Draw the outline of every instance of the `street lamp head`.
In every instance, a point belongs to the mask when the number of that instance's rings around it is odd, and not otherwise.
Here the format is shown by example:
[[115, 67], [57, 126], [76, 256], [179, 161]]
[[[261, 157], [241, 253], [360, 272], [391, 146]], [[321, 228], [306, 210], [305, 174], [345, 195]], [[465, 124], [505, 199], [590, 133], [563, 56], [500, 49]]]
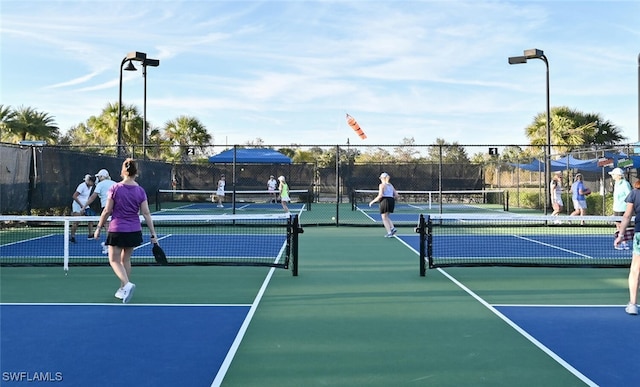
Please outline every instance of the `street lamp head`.
[[514, 57], [509, 57], [508, 60], [509, 64], [519, 64], [526, 63], [527, 61], [527, 57], [525, 56], [516, 56]]
[[137, 70], [133, 64], [132, 65], [132, 60], [129, 60], [127, 66], [122, 70], [129, 71], [137, 71]]
[[143, 61], [143, 65], [145, 66], [158, 67], [160, 62], [158, 59], [146, 59]]
[[528, 59], [541, 58], [545, 55], [544, 54], [543, 50], [535, 49], [536, 48], [532, 49], [524, 50], [524, 56]]
[[135, 51], [137, 52], [131, 52], [127, 54], [126, 59], [130, 60], [143, 61], [146, 59], [146, 53], [139, 52]]

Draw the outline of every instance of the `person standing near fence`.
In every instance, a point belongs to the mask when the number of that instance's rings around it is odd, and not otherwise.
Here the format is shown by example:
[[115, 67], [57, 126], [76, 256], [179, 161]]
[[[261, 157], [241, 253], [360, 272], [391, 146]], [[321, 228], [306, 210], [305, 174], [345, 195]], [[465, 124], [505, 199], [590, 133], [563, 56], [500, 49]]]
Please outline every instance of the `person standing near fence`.
[[397, 231], [389, 215], [394, 212], [395, 206], [395, 201], [398, 197], [398, 193], [394, 187], [390, 182], [390, 175], [384, 172], [378, 178], [382, 181], [379, 185], [378, 195], [369, 203], [370, 208], [374, 203], [379, 202], [379, 207], [382, 220], [387, 233], [385, 236], [389, 238], [394, 236]]
[[285, 212], [288, 213], [290, 212], [287, 203], [291, 200], [290, 198], [289, 187], [284, 176], [279, 176], [278, 181], [279, 179], [279, 188], [281, 204]]
[[220, 178], [217, 184], [216, 196], [217, 196], [218, 203], [217, 207], [222, 208], [224, 207], [223, 203], [225, 195], [225, 193], [226, 179], [224, 174], [221, 174]]
[[277, 203], [277, 192], [276, 190], [278, 186], [278, 182], [276, 180], [272, 174], [267, 182], [267, 190], [269, 191], [270, 195], [270, 202], [273, 203]]
[[550, 194], [553, 211], [554, 212], [550, 215], [557, 216], [561, 213], [563, 209], [562, 192], [562, 172], [558, 171], [559, 172], [555, 172], [554, 176], [550, 184]]
[[[571, 214], [571, 216], [582, 216], [586, 215], [587, 205], [586, 196], [587, 190], [583, 182], [583, 177], [581, 173], [577, 173], [574, 178], [574, 182], [571, 187], [574, 210]], [[584, 224], [583, 220], [580, 224]]]
[[[89, 198], [86, 204], [88, 206], [99, 197], [100, 201], [101, 208], [103, 211], [106, 206], [108, 195], [108, 191], [111, 186], [116, 183], [110, 178], [109, 172], [105, 169], [101, 169], [95, 176], [98, 180], [98, 182], [93, 193]], [[102, 254], [108, 254], [108, 249], [105, 243], [103, 242], [101, 243], [102, 249]], [[108, 230], [108, 220], [105, 226]]]
[[[72, 216], [86, 216], [86, 204], [91, 194], [94, 184], [95, 178], [87, 173], [84, 178], [83, 182], [78, 185], [72, 196], [73, 201], [72, 204]], [[76, 243], [76, 233], [78, 228], [79, 222], [72, 222], [70, 233], [70, 242]], [[88, 234], [87, 239], [93, 239], [93, 222], [88, 222]]]
[[[635, 222], [634, 227], [634, 236], [632, 242], [632, 259], [630, 267], [628, 279], [629, 295], [629, 302], [625, 308], [626, 313], [633, 315], [638, 315], [637, 299], [638, 287], [640, 275], [640, 222]], [[626, 204], [626, 208], [620, 225], [620, 229], [624, 230], [630, 225], [631, 219], [634, 214], [640, 214], [640, 179], [633, 184], [633, 189], [629, 194], [625, 200]], [[624, 237], [624, 233], [620, 233], [614, 242], [616, 247], [623, 242]]]
[[101, 229], [106, 223], [108, 217], [112, 216], [109, 225], [106, 243], [109, 250], [109, 263], [120, 282], [120, 287], [115, 294], [116, 298], [122, 299], [123, 303], [129, 303], [136, 286], [130, 281], [131, 271], [131, 258], [134, 248], [142, 244], [142, 229], [139, 214], [141, 213], [151, 234], [151, 241], [154, 245], [158, 243], [153, 222], [151, 217], [145, 190], [135, 181], [138, 171], [136, 160], [128, 158], [123, 162], [121, 171], [122, 181], [111, 186], [108, 192], [106, 205], [102, 212], [94, 237], [99, 238]]
[[[626, 209], [627, 204], [625, 200], [631, 191], [631, 185], [625, 178], [623, 170], [620, 168], [616, 168], [609, 172], [613, 180], [613, 216], [623, 216]], [[621, 222], [615, 222], [618, 235], [625, 233], [625, 229], [621, 227]], [[618, 249], [629, 249], [628, 243], [624, 241], [614, 248]]]

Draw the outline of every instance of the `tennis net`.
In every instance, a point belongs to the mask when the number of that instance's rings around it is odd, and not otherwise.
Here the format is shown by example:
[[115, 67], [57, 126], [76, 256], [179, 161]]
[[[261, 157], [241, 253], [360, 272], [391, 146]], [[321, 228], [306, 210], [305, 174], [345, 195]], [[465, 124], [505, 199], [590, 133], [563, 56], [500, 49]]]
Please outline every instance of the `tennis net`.
[[629, 266], [631, 259], [632, 251], [614, 249], [615, 222], [620, 221], [622, 217], [606, 216], [558, 217], [545, 215], [531, 216], [493, 216], [485, 214], [438, 214], [428, 215], [420, 214], [417, 230], [420, 235], [420, 274], [424, 275], [427, 264], [429, 268], [460, 266], [521, 266], [576, 267], [618, 267]]
[[[290, 269], [297, 276], [298, 264], [298, 235], [302, 232], [296, 215], [280, 214], [254, 215], [152, 215], [158, 241], [168, 257], [170, 265], [215, 265], [266, 266]], [[92, 266], [97, 265], [108, 265], [108, 258], [102, 251], [101, 241], [88, 238], [87, 222], [92, 220], [96, 224], [100, 217], [8, 216], [0, 216], [0, 266], [63, 266], [65, 270], [74, 265]], [[133, 265], [154, 265], [155, 261], [144, 220], [141, 216], [145, 243], [135, 249], [131, 259]], [[70, 241], [71, 226], [75, 221], [80, 221], [74, 243]]]
[[[503, 211], [508, 211], [508, 193], [504, 190], [467, 190], [445, 191], [411, 191], [397, 190], [399, 197], [396, 203], [395, 212], [448, 212], [455, 213]], [[352, 210], [366, 211], [377, 211], [377, 208], [369, 207], [368, 203], [377, 196], [379, 190], [352, 190], [351, 197]]]
[[[207, 190], [165, 190], [161, 189], [156, 192], [156, 211], [172, 213], [181, 213], [210, 212], [214, 214], [231, 210], [237, 212], [257, 211], [261, 212], [270, 211], [281, 211], [282, 207], [278, 204], [280, 197], [278, 193], [266, 190], [250, 190], [226, 191], [224, 196], [219, 197], [217, 191]], [[289, 207], [296, 212], [311, 210], [312, 195], [308, 190], [304, 190], [290, 190], [291, 205]]]

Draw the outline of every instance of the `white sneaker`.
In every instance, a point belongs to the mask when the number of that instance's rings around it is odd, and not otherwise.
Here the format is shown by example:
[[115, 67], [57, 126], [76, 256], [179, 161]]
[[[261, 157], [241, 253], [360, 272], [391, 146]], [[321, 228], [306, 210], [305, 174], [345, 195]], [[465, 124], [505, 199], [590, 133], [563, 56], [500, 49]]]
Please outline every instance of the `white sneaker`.
[[629, 250], [630, 248], [629, 244], [627, 242], [623, 242], [622, 246], [624, 250]]
[[638, 314], [638, 310], [637, 305], [629, 303], [626, 307], [625, 310], [627, 314], [632, 315], [636, 315]]
[[124, 292], [122, 287], [116, 291], [114, 297], [122, 300], [124, 297]]
[[105, 243], [106, 242], [101, 242], [102, 250], [102, 254], [108, 254], [108, 248]]
[[221, 205], [217, 205], [218, 208], [222, 208], [225, 206]]
[[123, 303], [128, 303], [132, 297], [135, 290], [136, 285], [130, 282], [128, 282], [122, 289], [123, 293], [123, 297], [122, 299]]

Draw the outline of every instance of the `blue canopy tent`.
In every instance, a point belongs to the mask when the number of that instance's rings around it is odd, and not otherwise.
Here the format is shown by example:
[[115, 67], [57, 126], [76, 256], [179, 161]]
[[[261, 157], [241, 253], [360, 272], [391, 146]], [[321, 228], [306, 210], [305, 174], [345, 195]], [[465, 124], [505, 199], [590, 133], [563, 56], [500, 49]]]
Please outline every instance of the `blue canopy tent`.
[[[558, 159], [551, 161], [551, 168], [552, 172], [570, 169], [575, 169], [584, 172], [601, 172], [603, 167], [598, 166], [599, 159], [580, 160], [570, 155]], [[523, 164], [510, 163], [511, 166], [517, 167], [528, 171], [539, 172], [545, 172], [545, 167], [544, 163], [537, 159], [534, 159], [531, 163]], [[605, 155], [608, 157], [613, 159], [614, 165], [617, 165], [617, 160], [623, 156], [621, 155]], [[640, 160], [633, 157], [634, 167], [636, 167], [636, 163], [640, 166]], [[614, 167], [604, 167], [605, 171], [609, 171]]]
[[[264, 148], [235, 148], [235, 163], [246, 164], [292, 164], [292, 160], [285, 155], [272, 149]], [[234, 150], [233, 148], [209, 157], [209, 163], [234, 163]]]
[[600, 172], [602, 169], [602, 167], [598, 166], [598, 159], [594, 159], [584, 160], [577, 159], [571, 155], [569, 155], [562, 158], [553, 161], [564, 166], [564, 169], [576, 169], [583, 172]]
[[[533, 159], [532, 163], [525, 164], [509, 163], [509, 165], [522, 169], [529, 171], [538, 172], [545, 172], [545, 163], [537, 159]], [[566, 168], [566, 164], [561, 164], [552, 159], [551, 164], [551, 171], [560, 171]]]

